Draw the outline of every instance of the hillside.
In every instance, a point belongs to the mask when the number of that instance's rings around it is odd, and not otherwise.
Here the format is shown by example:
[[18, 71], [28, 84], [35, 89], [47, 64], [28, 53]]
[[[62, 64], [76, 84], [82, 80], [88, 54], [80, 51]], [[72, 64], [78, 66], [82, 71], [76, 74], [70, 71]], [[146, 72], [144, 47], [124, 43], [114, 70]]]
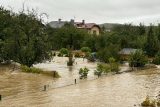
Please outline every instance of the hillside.
[[113, 23], [103, 23], [105, 24], [100, 24], [100, 27], [103, 27], [104, 26], [106, 30], [111, 30], [113, 27], [122, 25], [123, 24]]

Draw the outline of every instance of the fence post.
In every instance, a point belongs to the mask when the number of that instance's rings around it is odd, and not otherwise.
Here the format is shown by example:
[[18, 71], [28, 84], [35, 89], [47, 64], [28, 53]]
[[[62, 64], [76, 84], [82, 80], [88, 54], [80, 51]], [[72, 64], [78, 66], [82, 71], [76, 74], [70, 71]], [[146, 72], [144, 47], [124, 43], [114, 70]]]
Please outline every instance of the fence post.
[[47, 88], [45, 84], [44, 86], [44, 91], [46, 91], [46, 87]]
[[75, 80], [75, 84], [77, 84], [76, 78]]

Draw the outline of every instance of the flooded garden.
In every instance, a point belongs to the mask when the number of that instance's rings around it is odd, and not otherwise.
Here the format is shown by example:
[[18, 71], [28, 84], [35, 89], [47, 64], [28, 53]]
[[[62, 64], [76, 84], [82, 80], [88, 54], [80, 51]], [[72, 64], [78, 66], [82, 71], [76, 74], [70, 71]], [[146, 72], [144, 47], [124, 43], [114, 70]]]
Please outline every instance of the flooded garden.
[[[86, 59], [80, 58], [75, 59], [76, 64], [72, 67], [67, 67], [67, 57], [55, 57], [51, 62], [47, 62], [34, 65], [34, 67], [39, 68], [50, 71], [56, 70], [61, 77], [59, 78], [53, 78], [52, 76], [48, 76], [41, 74], [24, 73], [17, 70], [13, 71], [11, 70], [12, 66], [8, 67], [3, 66], [0, 70], [0, 94], [2, 95], [2, 99], [0, 102], [0, 107], [25, 107], [23, 106], [34, 107], [36, 106], [41, 107], [133, 107], [135, 106], [140, 107], [141, 102], [145, 99], [147, 95], [154, 98], [159, 94], [160, 86], [160, 70], [156, 68], [152, 69], [145, 70], [125, 73], [120, 74], [103, 76], [99, 78], [93, 74], [96, 69], [97, 63], [89, 63]], [[86, 67], [90, 69], [87, 79], [81, 80], [79, 78], [79, 68]], [[44, 85], [46, 85], [46, 91], [44, 91]], [[121, 69], [125, 69], [124, 65]], [[77, 83], [75, 85], [75, 78]]]

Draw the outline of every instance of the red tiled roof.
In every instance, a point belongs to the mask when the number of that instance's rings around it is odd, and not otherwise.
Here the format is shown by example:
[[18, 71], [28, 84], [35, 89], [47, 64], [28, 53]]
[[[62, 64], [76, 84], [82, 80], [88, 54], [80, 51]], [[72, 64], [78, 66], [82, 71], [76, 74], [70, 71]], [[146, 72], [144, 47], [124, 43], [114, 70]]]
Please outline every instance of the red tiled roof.
[[89, 29], [95, 26], [97, 24], [93, 23], [87, 23], [85, 24], [86, 28], [88, 28]]
[[78, 28], [82, 28], [89, 29], [93, 28], [94, 26], [98, 26], [94, 23], [87, 23], [83, 24], [82, 22], [75, 22], [75, 26]]

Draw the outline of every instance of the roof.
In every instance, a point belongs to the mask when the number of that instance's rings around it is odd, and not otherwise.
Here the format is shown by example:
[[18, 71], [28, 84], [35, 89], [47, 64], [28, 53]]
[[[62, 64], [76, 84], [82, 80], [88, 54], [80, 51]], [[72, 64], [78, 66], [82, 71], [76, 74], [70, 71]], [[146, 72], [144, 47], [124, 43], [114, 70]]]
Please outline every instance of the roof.
[[[74, 26], [76, 26], [78, 28], [86, 29], [90, 29], [94, 27], [95, 26], [99, 28], [100, 28], [97, 24], [93, 23], [86, 23], [78, 22], [74, 22]], [[48, 24], [53, 28], [60, 28], [64, 26], [66, 22], [67, 24], [67, 21], [66, 21], [53, 21]]]
[[120, 54], [127, 55], [131, 55], [129, 54], [134, 53], [139, 49], [128, 48], [124, 48], [118, 53]]
[[86, 28], [90, 29], [94, 27], [94, 26], [98, 26], [94, 23], [87, 23], [85, 24]]
[[64, 26], [66, 22], [67, 21], [59, 21], [61, 22], [57, 21], [53, 21], [48, 24], [53, 28], [60, 28]]

